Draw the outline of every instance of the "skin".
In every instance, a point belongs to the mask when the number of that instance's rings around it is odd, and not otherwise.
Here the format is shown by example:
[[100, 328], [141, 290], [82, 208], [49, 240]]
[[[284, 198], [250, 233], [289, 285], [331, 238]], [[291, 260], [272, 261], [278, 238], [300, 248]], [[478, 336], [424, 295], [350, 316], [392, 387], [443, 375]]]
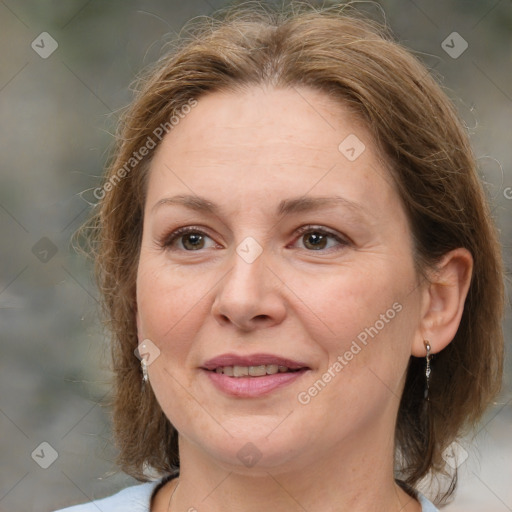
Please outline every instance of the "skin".
[[[430, 340], [433, 354], [441, 350], [452, 340], [459, 324], [472, 270], [471, 256], [463, 248], [448, 253], [428, 282], [422, 281], [415, 271], [409, 225], [393, 183], [364, 126], [347, 111], [322, 93], [308, 89], [277, 89], [252, 86], [241, 92], [212, 93], [200, 98], [196, 107], [165, 137], [151, 162], [137, 282], [137, 322], [140, 341], [148, 339], [161, 351], [149, 367], [149, 381], [164, 412], [179, 433], [181, 468], [179, 481], [171, 481], [157, 494], [152, 510], [247, 511], [363, 511], [374, 510], [419, 512], [421, 505], [393, 483], [394, 427], [409, 356], [425, 357], [424, 339]], [[311, 369], [289, 385], [259, 398], [232, 398], [214, 388], [200, 366], [207, 359], [229, 352], [240, 354], [270, 353], [307, 363]], [[298, 402], [297, 394], [309, 389], [351, 346], [353, 340], [397, 303], [402, 307], [329, 383], [305, 405]], [[276, 209], [282, 199], [336, 195], [352, 202], [279, 216]], [[217, 214], [195, 211], [179, 204], [158, 203], [179, 193], [200, 196], [221, 207]], [[352, 133], [367, 147], [357, 159], [351, 162], [338, 149], [339, 143]], [[263, 252], [250, 264], [236, 253], [236, 248], [248, 237], [255, 239]], [[254, 467], [246, 467], [236, 454], [248, 442], [255, 444], [261, 457]], [[195, 226], [205, 237], [182, 236], [165, 245], [170, 233], [183, 226]], [[314, 244], [318, 227], [335, 234], [342, 242], [328, 236], [318, 250]], [[310, 231], [298, 235], [298, 228], [313, 225]]]

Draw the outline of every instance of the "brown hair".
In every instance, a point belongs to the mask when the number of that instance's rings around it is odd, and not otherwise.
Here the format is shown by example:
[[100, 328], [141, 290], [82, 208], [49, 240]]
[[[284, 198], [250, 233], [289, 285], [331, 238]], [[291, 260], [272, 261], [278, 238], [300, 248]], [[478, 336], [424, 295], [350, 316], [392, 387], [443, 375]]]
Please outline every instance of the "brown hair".
[[[503, 351], [501, 324], [503, 305], [503, 271], [498, 238], [477, 172], [468, 136], [449, 99], [423, 65], [410, 52], [402, 48], [382, 26], [342, 6], [318, 9], [299, 2], [279, 10], [255, 2], [229, 10], [218, 18], [204, 18], [191, 27], [190, 34], [150, 69], [139, 82], [136, 98], [123, 115], [118, 134], [116, 150], [102, 188], [101, 199], [87, 227], [106, 315], [112, 332], [113, 369], [115, 374], [114, 433], [120, 452], [118, 461], [124, 470], [142, 481], [148, 478], [143, 474], [148, 465], [164, 475], [179, 466], [176, 432], [160, 408], [150, 388], [142, 389], [140, 363], [133, 353], [138, 344], [135, 318], [136, 304], [136, 279], [145, 195], [144, 184], [154, 148], [142, 157], [140, 150], [183, 106], [210, 91], [239, 90], [247, 85], [262, 84], [285, 88], [304, 86], [324, 92], [341, 103], [350, 105], [369, 129], [395, 181], [410, 222], [418, 271], [424, 274], [447, 252], [458, 247], [468, 248], [474, 259], [473, 275], [460, 325], [452, 342], [433, 358], [429, 410], [423, 408], [425, 360], [411, 357], [396, 424], [396, 477], [404, 487], [416, 485], [425, 475], [447, 474], [442, 454], [446, 447], [479, 419], [491, 399], [498, 393], [501, 383]], [[445, 498], [453, 492], [457, 475], [451, 475]]]

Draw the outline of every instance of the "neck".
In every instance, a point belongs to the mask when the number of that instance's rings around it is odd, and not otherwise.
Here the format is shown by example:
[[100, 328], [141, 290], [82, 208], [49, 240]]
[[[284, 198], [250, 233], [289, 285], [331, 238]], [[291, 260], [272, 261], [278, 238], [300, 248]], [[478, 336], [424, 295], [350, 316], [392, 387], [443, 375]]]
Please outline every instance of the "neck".
[[373, 430], [373, 436], [367, 437], [363, 446], [355, 441], [345, 439], [342, 447], [332, 447], [327, 454], [313, 454], [311, 461], [304, 460], [291, 468], [259, 468], [255, 466], [249, 470], [235, 466], [221, 465], [194, 444], [180, 437], [180, 454], [181, 464], [179, 481], [170, 481], [155, 503], [154, 512], [182, 510], [208, 512], [259, 512], [266, 509], [275, 512], [288, 512], [292, 510], [314, 512], [365, 512], [372, 510], [391, 512], [421, 512], [421, 505], [394, 483], [393, 468], [394, 447], [392, 439], [385, 439]]

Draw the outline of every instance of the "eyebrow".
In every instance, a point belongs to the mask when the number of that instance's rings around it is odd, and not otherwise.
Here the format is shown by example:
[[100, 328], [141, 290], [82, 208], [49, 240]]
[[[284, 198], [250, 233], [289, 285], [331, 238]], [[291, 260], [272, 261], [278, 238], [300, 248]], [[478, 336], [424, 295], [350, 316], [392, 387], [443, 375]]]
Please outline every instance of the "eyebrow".
[[[340, 196], [331, 196], [309, 197], [301, 197], [285, 199], [280, 202], [276, 211], [276, 215], [287, 215], [293, 213], [309, 212], [318, 209], [326, 209], [335, 206], [342, 206], [347, 208], [353, 213], [367, 216], [370, 212], [360, 204]], [[176, 195], [176, 196], [160, 199], [151, 209], [152, 212], [165, 205], [175, 205], [182, 206], [195, 211], [217, 215], [221, 214], [221, 207], [205, 198], [195, 195]]]

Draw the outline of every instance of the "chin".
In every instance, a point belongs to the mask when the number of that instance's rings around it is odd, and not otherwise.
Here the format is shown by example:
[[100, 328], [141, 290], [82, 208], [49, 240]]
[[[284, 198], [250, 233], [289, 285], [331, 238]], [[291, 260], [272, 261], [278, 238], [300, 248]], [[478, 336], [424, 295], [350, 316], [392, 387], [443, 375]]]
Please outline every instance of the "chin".
[[256, 476], [264, 476], [270, 473], [276, 474], [296, 470], [303, 465], [307, 465], [305, 460], [308, 455], [308, 439], [299, 435], [295, 436], [289, 427], [278, 434], [274, 431], [281, 420], [272, 419], [272, 428], [269, 428], [269, 420], [260, 423], [252, 417], [243, 422], [233, 422], [226, 429], [231, 435], [222, 429], [222, 434], [205, 439], [203, 431], [201, 437], [194, 440], [195, 445], [209, 454], [213, 461], [227, 471], [242, 474]]

